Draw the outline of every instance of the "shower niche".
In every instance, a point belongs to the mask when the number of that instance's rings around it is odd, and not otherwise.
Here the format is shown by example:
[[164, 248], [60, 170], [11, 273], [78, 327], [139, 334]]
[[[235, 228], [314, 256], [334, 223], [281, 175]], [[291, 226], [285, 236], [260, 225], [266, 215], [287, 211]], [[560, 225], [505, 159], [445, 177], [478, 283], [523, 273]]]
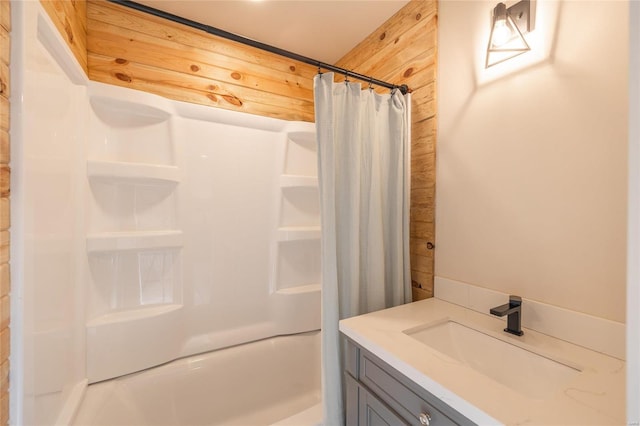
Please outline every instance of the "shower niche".
[[275, 251], [274, 274], [271, 285], [276, 308], [276, 312], [283, 311], [283, 316], [288, 316], [291, 309], [295, 307], [317, 313], [317, 317], [309, 321], [319, 321], [320, 309], [320, 275], [321, 271], [320, 256], [320, 214], [317, 166], [317, 148], [314, 123], [294, 123], [287, 128], [282, 165], [282, 170], [279, 180], [279, 204], [278, 219], [275, 235]]
[[[100, 95], [101, 86], [90, 86], [89, 140], [87, 170], [89, 190], [86, 246], [90, 279], [87, 319], [88, 375], [91, 382], [143, 368], [175, 356], [182, 337], [171, 326], [182, 308], [181, 251], [183, 240], [182, 231], [177, 228], [177, 190], [182, 176], [176, 162], [170, 105], [163, 105], [163, 100], [136, 94], [135, 99]], [[167, 323], [162, 333], [154, 333], [160, 323]], [[146, 354], [137, 359], [135, 352]]]

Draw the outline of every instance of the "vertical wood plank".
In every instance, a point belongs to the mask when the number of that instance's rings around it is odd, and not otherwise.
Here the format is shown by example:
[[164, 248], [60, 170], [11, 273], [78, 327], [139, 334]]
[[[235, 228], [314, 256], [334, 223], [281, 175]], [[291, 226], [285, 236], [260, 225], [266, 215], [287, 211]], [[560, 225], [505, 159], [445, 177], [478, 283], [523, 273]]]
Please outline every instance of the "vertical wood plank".
[[11, 286], [10, 283], [10, 267], [8, 263], [0, 264], [0, 297], [4, 296], [9, 295]]
[[0, 26], [8, 32], [12, 31], [11, 30], [11, 21], [10, 0], [0, 0]]
[[10, 168], [6, 165], [2, 165], [0, 168], [0, 197], [5, 198], [9, 196], [10, 190]]
[[0, 61], [8, 65], [10, 61], [10, 39], [9, 32], [4, 27], [0, 27]]
[[9, 324], [10, 310], [9, 296], [5, 296], [0, 299], [0, 329], [8, 328]]
[[10, 205], [9, 198], [0, 198], [0, 230], [8, 230], [10, 226]]
[[9, 393], [7, 392], [3, 392], [1, 393], [0, 402], [0, 423], [4, 424], [8, 424], [9, 418]]
[[9, 130], [10, 122], [10, 111], [9, 100], [1, 95], [0, 98], [0, 129]]
[[0, 164], [8, 164], [10, 161], [10, 152], [9, 133], [4, 129], [0, 129]]
[[10, 98], [10, 87], [9, 80], [10, 72], [8, 64], [4, 62], [0, 61], [0, 95], [6, 98]]
[[0, 264], [8, 263], [10, 258], [9, 237], [9, 231], [2, 231], [0, 234]]
[[6, 360], [0, 365], [0, 394], [4, 394], [8, 392], [9, 386], [9, 362], [10, 361]]
[[6, 360], [9, 358], [10, 346], [10, 333], [9, 328], [5, 328], [0, 331], [0, 359]]

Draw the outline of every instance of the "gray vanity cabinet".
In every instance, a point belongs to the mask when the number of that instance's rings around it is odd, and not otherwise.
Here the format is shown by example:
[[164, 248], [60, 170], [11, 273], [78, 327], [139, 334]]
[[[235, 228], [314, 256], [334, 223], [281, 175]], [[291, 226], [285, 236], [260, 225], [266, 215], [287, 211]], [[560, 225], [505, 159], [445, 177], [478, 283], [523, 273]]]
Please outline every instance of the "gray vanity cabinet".
[[346, 426], [409, 425], [446, 426], [461, 425], [473, 425], [474, 423], [441, 401], [371, 353], [350, 340], [346, 338], [345, 367], [346, 414]]

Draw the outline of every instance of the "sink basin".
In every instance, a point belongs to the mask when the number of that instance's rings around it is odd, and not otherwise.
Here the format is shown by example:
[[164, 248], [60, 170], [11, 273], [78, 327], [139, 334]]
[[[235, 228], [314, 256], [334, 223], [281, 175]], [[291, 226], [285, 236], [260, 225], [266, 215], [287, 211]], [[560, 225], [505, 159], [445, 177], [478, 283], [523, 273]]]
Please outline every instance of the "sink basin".
[[431, 325], [421, 326], [404, 331], [404, 333], [433, 349], [464, 364], [478, 372], [528, 397], [536, 399], [544, 399], [562, 387], [581, 372], [578, 368], [573, 367], [539, 354], [530, 350], [507, 342], [483, 332], [451, 320], [447, 320]]

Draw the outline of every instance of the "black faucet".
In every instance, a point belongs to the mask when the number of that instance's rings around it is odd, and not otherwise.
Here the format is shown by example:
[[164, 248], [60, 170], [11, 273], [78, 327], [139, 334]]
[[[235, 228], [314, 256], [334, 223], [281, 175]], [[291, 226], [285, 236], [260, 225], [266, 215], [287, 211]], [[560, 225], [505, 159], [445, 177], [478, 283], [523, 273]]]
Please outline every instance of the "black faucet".
[[521, 309], [522, 301], [521, 297], [513, 295], [509, 295], [509, 303], [490, 309], [490, 313], [499, 317], [502, 317], [508, 314], [507, 323], [507, 327], [503, 331], [516, 335], [521, 336], [524, 334], [521, 328]]

